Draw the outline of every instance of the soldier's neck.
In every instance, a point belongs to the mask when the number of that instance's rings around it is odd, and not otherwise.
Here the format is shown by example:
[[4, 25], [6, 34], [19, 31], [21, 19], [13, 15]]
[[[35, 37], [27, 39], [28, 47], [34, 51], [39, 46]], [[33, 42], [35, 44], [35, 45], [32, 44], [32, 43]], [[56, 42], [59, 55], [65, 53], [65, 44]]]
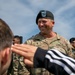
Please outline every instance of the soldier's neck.
[[41, 35], [45, 38], [52, 38], [56, 36], [56, 33], [54, 32], [50, 32], [52, 33], [44, 34], [46, 33], [41, 33]]

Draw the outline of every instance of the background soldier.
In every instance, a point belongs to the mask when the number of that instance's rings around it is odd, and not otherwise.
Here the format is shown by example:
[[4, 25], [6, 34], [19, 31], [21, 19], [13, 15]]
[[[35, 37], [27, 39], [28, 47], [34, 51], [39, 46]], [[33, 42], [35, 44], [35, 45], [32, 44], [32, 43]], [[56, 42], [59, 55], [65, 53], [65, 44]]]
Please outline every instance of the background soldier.
[[69, 40], [74, 50], [75, 48], [75, 38], [73, 37], [74, 38], [70, 38], [70, 40]]
[[71, 37], [73, 38], [69, 38], [71, 39], [69, 40], [71, 45], [72, 45], [72, 51], [74, 55], [74, 60], [75, 58], [75, 37]]
[[[20, 56], [20, 55], [13, 53], [12, 57], [13, 59], [12, 58], [11, 64], [8, 71], [8, 75], [29, 75], [29, 74], [26, 68], [25, 69], [25, 65], [23, 61], [23, 57]], [[22, 44], [23, 38], [22, 36], [16, 35], [15, 35], [13, 40], [13, 44]]]

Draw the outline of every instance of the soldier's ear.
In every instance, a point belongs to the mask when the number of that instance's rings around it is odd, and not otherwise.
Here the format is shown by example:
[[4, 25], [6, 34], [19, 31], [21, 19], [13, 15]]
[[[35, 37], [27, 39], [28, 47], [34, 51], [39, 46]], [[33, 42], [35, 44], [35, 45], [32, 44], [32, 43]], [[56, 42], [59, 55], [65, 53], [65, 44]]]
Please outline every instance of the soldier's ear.
[[53, 25], [53, 28], [55, 23], [53, 19], [52, 21], [52, 27]]
[[56, 24], [55, 23], [52, 19], [52, 24]]

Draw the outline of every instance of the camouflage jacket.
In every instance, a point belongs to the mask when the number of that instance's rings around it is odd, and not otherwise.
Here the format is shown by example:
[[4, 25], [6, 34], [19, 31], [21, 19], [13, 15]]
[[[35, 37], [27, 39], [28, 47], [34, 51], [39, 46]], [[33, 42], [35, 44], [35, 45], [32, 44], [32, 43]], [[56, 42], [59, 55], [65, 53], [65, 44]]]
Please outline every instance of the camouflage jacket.
[[[52, 48], [57, 48], [60, 51], [70, 56], [73, 57], [73, 54], [72, 54], [72, 46], [70, 45], [69, 41], [67, 40], [63, 37], [57, 34], [56, 37], [53, 38], [44, 38], [43, 36], [40, 35], [40, 34], [37, 34], [34, 36], [28, 39], [25, 43], [27, 44], [33, 45], [45, 49], [45, 50], [52, 49]], [[31, 75], [52, 75], [52, 74], [50, 74], [50, 73], [46, 72], [46, 70], [44, 69], [42, 70], [42, 69], [40, 69], [38, 70], [38, 69], [35, 69], [34, 68], [30, 70]], [[39, 72], [41, 72], [39, 73]], [[43, 73], [43, 72], [45, 72]], [[39, 71], [40, 70], [40, 71]], [[38, 71], [38, 72], [37, 71]], [[38, 73], [38, 74], [37, 73]]]
[[72, 50], [74, 57], [75, 60], [75, 48], [73, 47], [72, 46]]
[[[29, 75], [29, 73], [25, 66], [23, 59], [24, 58], [20, 56], [14, 53], [13, 52], [11, 65], [10, 67], [8, 71], [8, 75]], [[13, 68], [11, 69], [11, 73], [10, 71], [10, 68]], [[11, 66], [12, 66], [12, 67], [11, 67]]]

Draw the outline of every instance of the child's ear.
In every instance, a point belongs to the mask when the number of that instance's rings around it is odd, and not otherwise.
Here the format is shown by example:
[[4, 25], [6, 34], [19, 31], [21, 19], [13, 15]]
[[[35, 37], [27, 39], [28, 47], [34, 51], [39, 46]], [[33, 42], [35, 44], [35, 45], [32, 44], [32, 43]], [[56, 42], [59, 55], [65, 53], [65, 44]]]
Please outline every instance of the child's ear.
[[2, 55], [2, 63], [1, 64], [3, 65], [7, 63], [10, 53], [10, 48], [7, 48], [3, 50]]

